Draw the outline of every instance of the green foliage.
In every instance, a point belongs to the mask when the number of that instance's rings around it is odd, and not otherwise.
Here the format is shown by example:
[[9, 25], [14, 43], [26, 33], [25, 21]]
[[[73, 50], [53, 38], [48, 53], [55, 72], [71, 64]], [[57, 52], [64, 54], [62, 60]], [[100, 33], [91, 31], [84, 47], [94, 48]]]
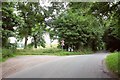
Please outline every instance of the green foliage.
[[16, 27], [20, 25], [21, 21], [19, 20], [21, 20], [19, 16], [18, 16], [14, 13], [15, 9], [15, 3], [9, 2], [3, 2], [2, 5], [2, 29], [0, 30], [2, 33], [2, 45], [3, 47], [7, 46], [8, 42], [8, 38], [11, 37], [15, 36], [15, 31], [14, 27]]
[[19, 50], [17, 50], [17, 54], [20, 55], [53, 55], [62, 51], [62, 50], [54, 48], [53, 49], [49, 48], [51, 49], [34, 49], [36, 50], [31, 49]]
[[[75, 12], [73, 12], [73, 9], [70, 9], [68, 10], [62, 14], [54, 21], [53, 22], [53, 27], [57, 32], [55, 33], [59, 34], [56, 36], [59, 36], [59, 40], [64, 39], [65, 41], [65, 45], [71, 46], [75, 46], [75, 49], [79, 49], [81, 47], [87, 47], [91, 46], [93, 50], [98, 50], [103, 49], [103, 45], [102, 38], [104, 32], [104, 28], [103, 27], [100, 23], [98, 19], [91, 15], [86, 15], [85, 13], [79, 12], [79, 8], [77, 13], [77, 11]], [[81, 7], [80, 10], [82, 9]]]
[[2, 62], [2, 49], [0, 47], [0, 62]]
[[23, 48], [26, 48], [27, 44], [27, 38], [30, 37], [28, 36], [33, 37], [33, 41], [32, 43], [35, 47], [36, 48], [41, 45], [41, 46], [45, 47], [44, 43], [45, 43], [42, 37], [43, 33], [44, 25], [43, 26], [44, 22], [44, 15], [42, 14], [42, 10], [40, 5], [39, 4], [39, 3], [24, 2], [19, 2], [17, 6], [17, 10], [19, 11], [19, 15], [23, 18], [24, 22], [24, 25], [19, 28], [18, 29], [18, 33], [19, 31], [18, 37], [23, 38], [25, 37], [25, 47]]
[[2, 56], [0, 56], [0, 62], [2, 62]]
[[94, 53], [91, 48], [85, 47], [87, 48], [81, 48], [76, 52], [81, 52], [79, 53], [84, 55], [85, 54], [90, 54]]
[[119, 12], [120, 14], [120, 9], [119, 4], [120, 6], [120, 1], [116, 2], [102, 2], [104, 3], [98, 2], [94, 3], [89, 12], [89, 13], [93, 13], [91, 14], [93, 15], [97, 18], [98, 18], [102, 25], [103, 24], [105, 26], [104, 31], [105, 29], [104, 33], [104, 36], [103, 36], [105, 43], [107, 51], [108, 50], [112, 51], [116, 50], [120, 50], [120, 46], [119, 48], [120, 42], [120, 16]]
[[74, 55], [88, 54], [94, 53], [89, 49], [90, 50], [86, 49], [88, 50], [84, 50], [76, 52], [69, 52], [59, 49], [55, 48], [51, 48], [49, 49], [34, 49], [36, 50], [29, 49], [21, 50], [17, 50], [17, 55], [52, 55], [61, 56]]
[[52, 54], [62, 52], [62, 50], [60, 49], [52, 48], [54, 49], [50, 48], [52, 49], [47, 49], [43, 50], [43, 53], [54, 53]]
[[35, 27], [32, 28], [32, 33], [31, 34], [33, 37], [31, 45], [34, 45], [35, 48], [37, 48], [37, 46], [43, 46], [41, 47], [45, 48], [45, 42], [43, 37], [44, 31], [44, 25], [45, 27], [44, 22], [43, 24], [39, 25], [41, 24], [36, 24]]
[[14, 49], [4, 49], [3, 47], [2, 52], [2, 58], [5, 59], [9, 58], [10, 57], [14, 57], [16, 50]]
[[12, 49], [16, 50], [17, 46], [17, 43], [8, 43], [6, 47], [6, 49]]
[[106, 60], [105, 58], [106, 64], [109, 70], [119, 75], [120, 75], [120, 71], [118, 70], [120, 70], [119, 65], [120, 63], [119, 62], [120, 52], [114, 52], [116, 53], [111, 53], [111, 54], [107, 56]]
[[[92, 48], [92, 50], [101, 50], [105, 48], [105, 44], [103, 40], [105, 32], [108, 31], [107, 36], [111, 35], [113, 37], [119, 40], [120, 40], [120, 29], [119, 24], [120, 26], [119, 18], [120, 20], [120, 14], [119, 16], [120, 9], [118, 9], [119, 2], [114, 3], [106, 2], [101, 3], [99, 2], [93, 2], [95, 3], [87, 2], [84, 3], [80, 2], [77, 3], [71, 2], [67, 5], [67, 8], [64, 7], [65, 3], [52, 2], [50, 6], [46, 7], [48, 6], [43, 7], [38, 3], [33, 3], [29, 2], [25, 1], [27, 2], [19, 2], [15, 3], [11, 2], [3, 2], [2, 5], [2, 21], [0, 21], [0, 25], [2, 25], [2, 29], [0, 31], [2, 34], [2, 44], [3, 47], [8, 49], [15, 48], [15, 45], [9, 43], [8, 37], [14, 37], [20, 40], [24, 38], [25, 38], [25, 47], [26, 49], [28, 38], [28, 37], [32, 37], [33, 38], [32, 43], [27, 46], [32, 47], [33, 45], [36, 49], [38, 45], [39, 46], [45, 47], [45, 42], [43, 38], [43, 35], [47, 30], [50, 34], [51, 42], [57, 38], [60, 42], [63, 38], [65, 41], [65, 45], [67, 49], [70, 46], [74, 47], [74, 50], [79, 50], [79, 48], [82, 52], [87, 53], [87, 49], [85, 50], [82, 48]], [[109, 41], [109, 38], [105, 40]], [[66, 51], [65, 54], [69, 54]]]
[[[119, 2], [114, 3], [104, 2], [105, 3], [97, 2], [93, 3], [87, 2], [84, 3], [80, 2], [76, 3], [72, 2], [68, 4], [69, 8], [57, 17], [53, 22], [52, 27], [54, 32], [56, 33], [53, 33], [58, 35], [55, 35], [59, 37], [59, 41], [61, 41], [61, 39], [64, 39], [65, 41], [65, 45], [68, 46], [75, 46], [78, 50], [80, 46], [81, 47], [90, 47], [94, 50], [101, 50], [105, 49], [105, 46], [109, 41], [110, 40], [106, 39], [107, 41], [104, 40], [102, 39], [110, 35], [116, 39], [114, 39], [120, 40], [120, 29], [119, 24], [120, 14], [119, 16], [120, 9], [118, 8]], [[107, 32], [105, 31], [109, 31], [109, 35], [108, 33], [107, 36], [103, 35]], [[105, 43], [103, 42], [105, 41]], [[118, 50], [118, 47], [117, 48]]]
[[2, 27], [0, 31], [1, 33], [2, 31], [2, 53], [1, 51], [2, 55], [1, 61], [3, 57], [3, 59], [5, 59], [9, 57], [12, 57], [14, 54], [16, 50], [16, 44], [11, 44], [8, 39], [10, 37], [14, 37], [15, 35], [16, 37], [15, 32], [17, 30], [13, 29], [19, 26], [21, 22], [21, 18], [20, 17], [16, 15], [14, 11], [15, 11], [15, 4], [17, 3], [7, 2], [3, 2], [2, 5], [2, 20], [1, 24], [2, 22]]

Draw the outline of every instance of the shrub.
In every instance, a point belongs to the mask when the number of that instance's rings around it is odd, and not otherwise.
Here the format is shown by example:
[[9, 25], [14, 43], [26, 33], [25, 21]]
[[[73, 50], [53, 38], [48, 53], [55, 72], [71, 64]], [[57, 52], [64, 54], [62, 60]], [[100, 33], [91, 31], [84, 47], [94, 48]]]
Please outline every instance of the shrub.
[[15, 52], [15, 49], [10, 48], [12, 49], [4, 49], [6, 48], [2, 49], [2, 58], [4, 58], [13, 57]]

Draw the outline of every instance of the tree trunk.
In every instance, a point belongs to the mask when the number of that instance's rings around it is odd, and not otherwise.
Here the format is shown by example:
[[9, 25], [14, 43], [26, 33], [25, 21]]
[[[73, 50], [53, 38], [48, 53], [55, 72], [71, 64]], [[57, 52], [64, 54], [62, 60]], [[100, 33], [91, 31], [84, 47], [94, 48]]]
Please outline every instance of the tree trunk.
[[54, 41], [50, 40], [50, 47], [52, 47], [52, 42]]
[[25, 37], [24, 49], [28, 48], [27, 47], [28, 36]]
[[36, 36], [32, 36], [34, 37], [34, 48], [37, 48], [37, 40]]
[[6, 47], [8, 39], [8, 37], [3, 38], [2, 36], [1, 44], [2, 42], [1, 47]]

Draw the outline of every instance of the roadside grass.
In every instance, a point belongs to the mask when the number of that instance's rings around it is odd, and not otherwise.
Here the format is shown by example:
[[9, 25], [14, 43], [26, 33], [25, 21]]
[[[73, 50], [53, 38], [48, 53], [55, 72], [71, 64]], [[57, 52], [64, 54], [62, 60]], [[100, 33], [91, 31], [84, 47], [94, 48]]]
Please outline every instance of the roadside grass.
[[0, 62], [2, 62], [2, 49], [0, 47]]
[[112, 53], [106, 57], [105, 61], [108, 68], [108, 69], [114, 73], [119, 75], [120, 77], [120, 59], [117, 57], [120, 57], [120, 52], [115, 52], [113, 53]]
[[2, 56], [0, 52], [0, 62], [2, 62]]
[[70, 52], [60, 49], [56, 48], [52, 48], [38, 49], [31, 49], [27, 48], [29, 49], [18, 49], [14, 51], [15, 50], [7, 49], [2, 49], [2, 57], [0, 57], [0, 62], [3, 62], [12, 57], [23, 55], [47, 55], [58, 56], [62, 56], [77, 55], [91, 54], [94, 52], [90, 49], [82, 49], [78, 51], [74, 52]]
[[70, 52], [56, 48], [50, 48], [46, 49], [34, 49], [36, 50], [31, 49], [27, 49], [23, 50], [25, 49], [21, 50], [17, 50], [17, 55], [51, 55], [62, 56], [71, 55], [75, 55], [88, 54], [92, 53], [93, 52], [89, 50], [85, 50], [74, 52]]
[[0, 60], [0, 62], [3, 62], [12, 57], [15, 57], [16, 55], [16, 50], [12, 49], [3, 49], [5, 48], [1, 49]]

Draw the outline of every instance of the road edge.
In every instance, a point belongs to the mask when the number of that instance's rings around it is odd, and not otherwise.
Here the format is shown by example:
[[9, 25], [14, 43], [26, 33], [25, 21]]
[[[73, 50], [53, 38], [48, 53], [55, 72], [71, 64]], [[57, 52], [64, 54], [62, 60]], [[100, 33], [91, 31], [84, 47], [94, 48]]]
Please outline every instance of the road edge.
[[112, 78], [118, 78], [119, 79], [118, 75], [117, 75], [111, 71], [110, 70], [109, 71], [105, 62], [105, 59], [103, 59], [102, 62], [102, 68], [103, 72], [110, 76]]

